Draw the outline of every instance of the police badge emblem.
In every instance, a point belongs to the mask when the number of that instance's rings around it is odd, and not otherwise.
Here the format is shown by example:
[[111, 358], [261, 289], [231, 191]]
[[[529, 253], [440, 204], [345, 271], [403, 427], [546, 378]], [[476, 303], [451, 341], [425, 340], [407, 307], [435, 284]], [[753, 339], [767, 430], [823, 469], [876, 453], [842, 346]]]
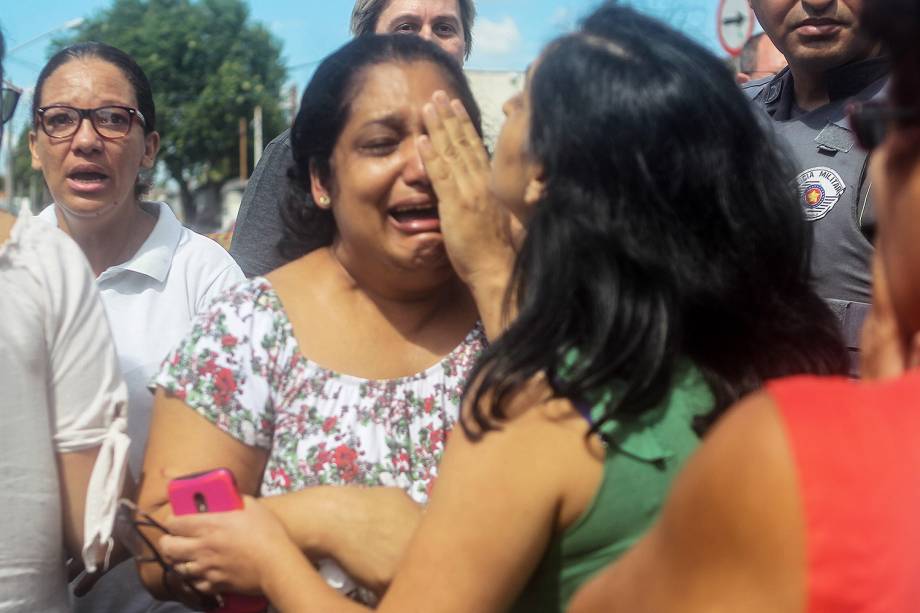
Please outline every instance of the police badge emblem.
[[828, 214], [846, 190], [846, 185], [839, 174], [835, 170], [825, 167], [816, 167], [803, 171], [797, 178], [797, 183], [806, 218], [809, 222], [819, 220]]

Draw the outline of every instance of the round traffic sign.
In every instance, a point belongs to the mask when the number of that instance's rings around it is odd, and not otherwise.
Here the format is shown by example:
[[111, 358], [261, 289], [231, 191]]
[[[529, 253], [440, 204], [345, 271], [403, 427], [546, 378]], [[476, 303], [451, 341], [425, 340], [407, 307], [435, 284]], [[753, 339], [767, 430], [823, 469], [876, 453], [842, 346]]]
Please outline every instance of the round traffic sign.
[[720, 43], [727, 53], [732, 56], [736, 56], [740, 54], [745, 43], [753, 32], [755, 19], [747, 0], [720, 0], [719, 8], [717, 12], [717, 27]]

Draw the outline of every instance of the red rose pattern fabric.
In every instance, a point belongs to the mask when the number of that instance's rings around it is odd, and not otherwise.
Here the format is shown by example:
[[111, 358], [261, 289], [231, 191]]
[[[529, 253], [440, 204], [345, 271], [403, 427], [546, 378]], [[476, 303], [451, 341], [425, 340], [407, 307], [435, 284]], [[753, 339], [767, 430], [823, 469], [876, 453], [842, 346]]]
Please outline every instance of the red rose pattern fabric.
[[185, 401], [190, 407], [241, 442], [271, 450], [261, 486], [262, 495], [278, 494], [316, 485], [358, 484], [400, 487], [421, 504], [426, 502], [448, 434], [457, 419], [463, 385], [485, 343], [484, 331], [478, 324], [458, 347], [437, 364], [415, 375], [391, 380], [368, 380], [326, 370], [301, 354], [290, 323], [278, 297], [266, 278], [255, 278], [239, 284], [215, 302], [209, 311], [196, 319], [189, 334], [165, 360], [155, 383]]

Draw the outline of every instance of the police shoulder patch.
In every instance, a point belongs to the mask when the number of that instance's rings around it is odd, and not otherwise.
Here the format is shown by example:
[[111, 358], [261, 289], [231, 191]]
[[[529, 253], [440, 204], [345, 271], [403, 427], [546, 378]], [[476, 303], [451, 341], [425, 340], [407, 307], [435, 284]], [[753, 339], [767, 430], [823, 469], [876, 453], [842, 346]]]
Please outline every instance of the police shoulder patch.
[[810, 221], [816, 221], [826, 216], [835, 205], [846, 190], [846, 185], [838, 172], [828, 167], [816, 167], [805, 170], [797, 176], [798, 188], [806, 219]]

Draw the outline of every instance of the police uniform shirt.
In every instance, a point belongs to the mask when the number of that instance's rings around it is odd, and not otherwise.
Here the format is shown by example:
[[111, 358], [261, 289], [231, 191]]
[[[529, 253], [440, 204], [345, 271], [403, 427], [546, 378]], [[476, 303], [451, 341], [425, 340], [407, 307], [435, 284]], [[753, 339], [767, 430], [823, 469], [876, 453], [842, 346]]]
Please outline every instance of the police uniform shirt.
[[771, 125], [781, 141], [787, 145], [797, 171], [795, 178], [806, 218], [813, 224], [814, 236], [811, 271], [816, 292], [828, 302], [840, 319], [845, 339], [852, 351], [858, 349], [860, 329], [871, 299], [871, 266], [874, 219], [869, 198], [871, 186], [867, 176], [868, 154], [857, 145], [846, 116], [846, 108], [851, 101], [866, 101], [884, 97], [889, 69], [887, 58], [873, 58], [832, 69], [827, 72], [829, 103], [812, 111], [805, 111], [796, 106], [792, 72], [787, 68], [771, 79], [752, 82], [742, 86], [746, 95], [771, 118]]

